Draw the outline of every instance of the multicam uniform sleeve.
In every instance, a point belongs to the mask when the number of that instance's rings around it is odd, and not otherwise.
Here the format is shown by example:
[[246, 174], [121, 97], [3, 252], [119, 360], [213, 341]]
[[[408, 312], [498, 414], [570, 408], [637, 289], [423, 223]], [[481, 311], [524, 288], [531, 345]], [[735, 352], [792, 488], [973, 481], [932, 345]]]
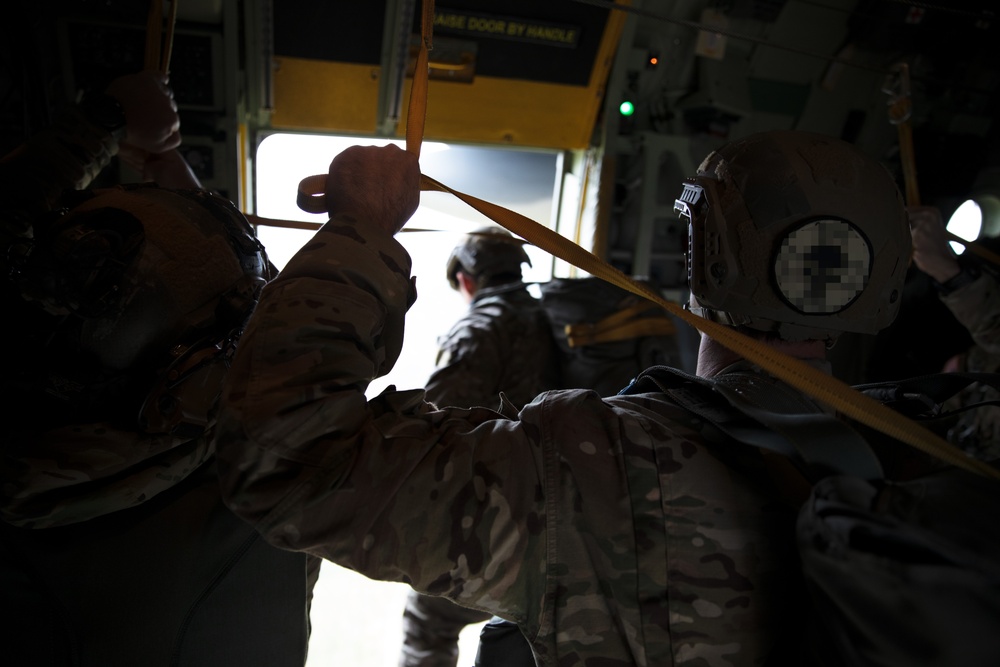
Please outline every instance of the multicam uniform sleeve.
[[0, 209], [3, 215], [2, 232], [4, 241], [31, 236], [31, 222], [37, 215], [52, 210], [63, 190], [78, 190], [87, 187], [118, 151], [118, 143], [110, 133], [88, 122], [81, 112], [75, 108], [67, 108], [51, 126], [35, 136], [0, 160], [0, 179], [5, 185], [0, 191]]
[[985, 272], [974, 281], [942, 297], [942, 301], [951, 311], [962, 325], [966, 327], [976, 344], [991, 354], [1000, 354], [1000, 292], [997, 279]]
[[364, 392], [370, 380], [390, 370], [401, 348], [404, 314], [411, 301], [408, 258], [400, 246], [380, 230], [356, 225], [349, 218], [332, 219], [267, 287], [241, 343], [224, 390], [216, 441], [223, 492], [228, 504], [277, 547], [311, 552], [376, 579], [407, 582], [419, 591], [444, 596], [491, 613], [504, 609], [519, 616], [532, 599], [541, 605], [543, 576], [536, 584], [519, 575], [524, 562], [545, 562], [541, 449], [520, 423], [484, 409], [435, 410], [423, 400], [423, 391], [388, 391], [367, 403]]

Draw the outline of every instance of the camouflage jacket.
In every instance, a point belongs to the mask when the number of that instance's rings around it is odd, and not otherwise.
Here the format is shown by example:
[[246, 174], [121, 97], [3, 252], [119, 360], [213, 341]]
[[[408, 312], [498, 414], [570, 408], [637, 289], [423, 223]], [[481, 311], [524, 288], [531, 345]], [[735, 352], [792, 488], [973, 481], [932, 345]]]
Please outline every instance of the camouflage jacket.
[[539, 302], [529, 294], [521, 282], [513, 285], [485, 289], [476, 295], [468, 311], [439, 342], [437, 367], [425, 386], [427, 400], [439, 406], [481, 406], [495, 408], [500, 404], [500, 391], [516, 406], [521, 407], [544, 391], [555, 387], [556, 358], [549, 323]]
[[[59, 401], [51, 398], [53, 386], [45, 380], [46, 368], [61, 363], [55, 356], [73, 357], [70, 350], [50, 350], [42, 343], [66, 323], [39, 313], [33, 305], [25, 303], [13, 280], [0, 285], [4, 311], [10, 319], [7, 341], [18, 353], [7, 352], [4, 358], [0, 396], [6, 410], [0, 453], [0, 519], [25, 528], [44, 528], [79, 522], [140, 504], [189, 475], [208, 459], [211, 452], [207, 439], [143, 434], [132, 420], [106, 419], [71, 409], [67, 415]], [[12, 275], [8, 264], [13, 244], [31, 242], [34, 220], [57, 207], [63, 191], [85, 189], [117, 152], [117, 143], [110, 134], [88, 122], [75, 108], [65, 111], [52, 126], [0, 160], [0, 238], [4, 248], [0, 261], [5, 276]], [[142, 396], [128, 397], [141, 403]]]
[[[975, 346], [966, 351], [963, 371], [1000, 373], [1000, 286], [992, 275], [984, 274], [972, 282], [942, 297], [943, 302], [972, 336]], [[962, 412], [949, 434], [949, 438], [969, 453], [983, 460], [1000, 460], [1000, 407], [990, 405]], [[1000, 396], [993, 388], [974, 385], [962, 391], [955, 402], [955, 407], [971, 405], [985, 401], [1000, 401]]]
[[942, 301], [970, 333], [975, 343], [989, 353], [1000, 355], [1000, 288], [997, 281], [991, 274], [983, 274], [974, 281], [942, 297]]
[[345, 217], [332, 219], [265, 290], [228, 375], [215, 441], [226, 503], [279, 548], [309, 551], [375, 579], [404, 582], [416, 589], [515, 621], [530, 641], [539, 665], [710, 666], [763, 664], [788, 616], [787, 587], [793, 578], [792, 512], [780, 511], [755, 472], [736, 464], [747, 448], [707, 447], [699, 422], [658, 393], [603, 399], [591, 390], [546, 392], [513, 416], [482, 408], [437, 410], [420, 390], [387, 390], [369, 402], [363, 393], [370, 379], [388, 371], [400, 352], [405, 312], [413, 297], [406, 251], [383, 232]]

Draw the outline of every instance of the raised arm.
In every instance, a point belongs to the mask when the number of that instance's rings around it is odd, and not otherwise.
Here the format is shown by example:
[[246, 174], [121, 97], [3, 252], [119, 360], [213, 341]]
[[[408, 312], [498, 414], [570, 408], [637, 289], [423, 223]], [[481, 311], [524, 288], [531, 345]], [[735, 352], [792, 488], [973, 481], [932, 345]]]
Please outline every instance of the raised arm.
[[0, 179], [5, 185], [0, 191], [0, 209], [4, 217], [2, 227], [5, 241], [31, 235], [31, 220], [54, 207], [63, 191], [84, 189], [104, 169], [119, 149], [119, 141], [126, 140], [138, 150], [156, 153], [175, 148], [180, 142], [177, 108], [164, 75], [154, 72], [143, 72], [115, 79], [99, 99], [92, 98], [64, 110], [53, 125], [30, 139], [0, 160]]
[[519, 422], [503, 419], [490, 410], [434, 410], [421, 391], [387, 391], [369, 403], [364, 393], [371, 379], [390, 370], [401, 348], [405, 312], [414, 298], [409, 258], [392, 236], [417, 207], [419, 174], [415, 159], [394, 147], [351, 149], [332, 162], [327, 193], [332, 218], [268, 286], [241, 342], [227, 381], [217, 432], [217, 447], [223, 492], [229, 506], [278, 547], [314, 553], [378, 579], [404, 581], [420, 591], [449, 596], [465, 604], [519, 609], [534, 598], [516, 589], [516, 564], [530, 555], [539, 563], [544, 557], [543, 531], [525, 531], [515, 519], [545, 514], [540, 492], [540, 448], [532, 446]]
[[945, 233], [945, 228], [939, 209], [932, 207], [917, 207], [908, 209], [914, 250], [913, 257], [914, 263], [937, 283], [942, 301], [969, 332], [976, 344], [993, 354], [1000, 353], [1000, 287], [993, 274], [979, 269], [977, 265], [969, 263], [964, 264], [951, 248]]

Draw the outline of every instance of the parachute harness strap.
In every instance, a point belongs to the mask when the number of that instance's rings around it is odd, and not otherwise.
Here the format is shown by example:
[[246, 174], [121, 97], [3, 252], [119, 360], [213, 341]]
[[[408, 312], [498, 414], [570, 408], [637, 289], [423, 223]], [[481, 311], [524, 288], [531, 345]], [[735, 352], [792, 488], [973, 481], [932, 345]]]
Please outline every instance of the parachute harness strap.
[[676, 330], [671, 320], [665, 317], [639, 317], [651, 309], [651, 305], [645, 301], [626, 307], [594, 323], [586, 323], [566, 324], [564, 329], [569, 347], [573, 348], [608, 342], [628, 340], [646, 336], [663, 336], [675, 334]]

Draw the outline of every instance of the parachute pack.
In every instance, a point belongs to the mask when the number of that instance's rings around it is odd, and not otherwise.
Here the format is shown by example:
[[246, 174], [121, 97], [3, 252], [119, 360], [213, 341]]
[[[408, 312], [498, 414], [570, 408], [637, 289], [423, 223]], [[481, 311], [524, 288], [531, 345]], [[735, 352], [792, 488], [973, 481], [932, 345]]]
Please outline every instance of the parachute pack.
[[583, 388], [594, 389], [603, 396], [615, 395], [644, 369], [657, 365], [683, 367], [678, 337], [689, 330], [686, 326], [676, 327], [672, 316], [654, 303], [599, 278], [590, 277], [578, 279], [554, 279], [541, 285], [541, 303], [550, 321], [559, 357], [560, 388]]

